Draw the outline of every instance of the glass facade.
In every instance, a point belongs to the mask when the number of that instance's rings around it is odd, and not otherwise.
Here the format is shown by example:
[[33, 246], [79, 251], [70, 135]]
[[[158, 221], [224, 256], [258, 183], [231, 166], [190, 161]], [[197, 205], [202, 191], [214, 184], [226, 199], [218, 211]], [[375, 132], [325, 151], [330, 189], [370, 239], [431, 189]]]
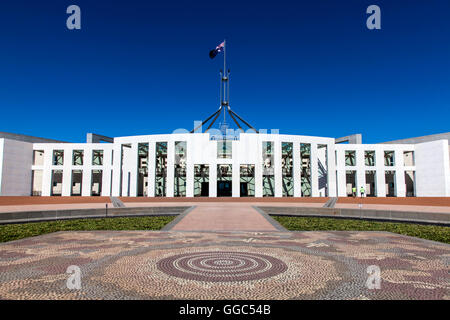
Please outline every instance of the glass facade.
[[392, 197], [396, 196], [396, 172], [394, 171], [385, 171], [385, 180], [386, 196], [388, 197]]
[[53, 157], [52, 161], [53, 165], [63, 165], [64, 163], [64, 151], [62, 150], [53, 150]]
[[240, 196], [243, 197], [254, 197], [255, 195], [255, 165], [249, 164], [243, 164], [245, 165], [240, 165]]
[[194, 197], [208, 197], [209, 195], [209, 165], [198, 164], [194, 166]]
[[71, 195], [74, 196], [81, 196], [82, 190], [82, 171], [80, 170], [73, 170], [72, 173], [72, 182]]
[[186, 158], [187, 154], [186, 145], [186, 141], [176, 141], [175, 144], [175, 156], [174, 187], [174, 197], [186, 197]]
[[84, 155], [84, 151], [82, 150], [73, 150], [72, 165], [83, 165]]
[[102, 192], [102, 183], [103, 171], [101, 170], [92, 170], [91, 190], [91, 196], [100, 196]]
[[103, 159], [104, 151], [102, 150], [93, 150], [92, 157], [92, 165], [103, 165]]
[[395, 152], [393, 151], [384, 151], [384, 162], [385, 166], [394, 166], [395, 164]]
[[159, 197], [166, 196], [167, 171], [167, 142], [156, 142], [155, 155], [155, 196]]
[[328, 196], [328, 146], [325, 144], [319, 144], [318, 147], [318, 153], [317, 151], [318, 160], [317, 158], [318, 164], [318, 180], [319, 196]]
[[356, 164], [356, 151], [352, 150], [346, 150], [345, 153], [345, 165], [348, 166], [355, 166]]
[[262, 144], [263, 169], [263, 197], [275, 197], [275, 189], [274, 166], [274, 143], [270, 141], [263, 141]]
[[61, 196], [62, 194], [63, 170], [52, 170], [51, 183], [52, 184], [51, 189], [51, 196]]
[[148, 187], [148, 164], [149, 148], [149, 144], [147, 143], [139, 143], [138, 146], [138, 183], [137, 196], [147, 196], [148, 192], [147, 193]]
[[232, 165], [230, 164], [221, 164], [217, 165], [217, 196], [219, 197], [223, 197], [232, 196]]
[[301, 189], [303, 197], [312, 197], [311, 180], [311, 144], [303, 143], [300, 146], [301, 171]]
[[281, 161], [282, 167], [282, 197], [292, 197], [294, 194], [293, 164], [293, 143], [282, 142], [282, 157]]
[[364, 152], [365, 162], [365, 166], [375, 166], [376, 160], [375, 155], [375, 151], [366, 151]]

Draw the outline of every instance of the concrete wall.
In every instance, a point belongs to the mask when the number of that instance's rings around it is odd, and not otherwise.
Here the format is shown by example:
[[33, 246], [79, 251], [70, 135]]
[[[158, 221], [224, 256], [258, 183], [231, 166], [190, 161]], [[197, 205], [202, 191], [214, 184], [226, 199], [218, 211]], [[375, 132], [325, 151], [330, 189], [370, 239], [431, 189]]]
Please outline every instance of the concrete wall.
[[450, 144], [450, 132], [445, 133], [437, 134], [436, 134], [418, 137], [396, 140], [388, 142], [383, 142], [383, 144], [416, 144], [440, 140], [447, 140], [447, 143]]
[[0, 138], [0, 196], [2, 193], [2, 183], [3, 179], [2, 178], [3, 166], [4, 142], [5, 139], [4, 138]]
[[27, 196], [31, 194], [31, 181], [32, 174], [31, 170], [33, 154], [33, 144], [31, 143], [7, 139], [0, 139], [2, 141], [0, 144], [0, 150], [2, 150], [1, 163], [1, 167], [0, 171], [1, 175], [0, 195], [5, 196]]
[[4, 138], [6, 139], [20, 141], [34, 143], [61, 143], [64, 141], [61, 141], [50, 139], [43, 138], [25, 135], [4, 132], [0, 132], [0, 138]]
[[440, 140], [431, 142], [421, 143], [416, 145], [416, 155], [415, 160], [417, 169], [416, 174], [416, 180], [417, 196], [450, 196], [450, 175], [449, 152], [448, 140]]

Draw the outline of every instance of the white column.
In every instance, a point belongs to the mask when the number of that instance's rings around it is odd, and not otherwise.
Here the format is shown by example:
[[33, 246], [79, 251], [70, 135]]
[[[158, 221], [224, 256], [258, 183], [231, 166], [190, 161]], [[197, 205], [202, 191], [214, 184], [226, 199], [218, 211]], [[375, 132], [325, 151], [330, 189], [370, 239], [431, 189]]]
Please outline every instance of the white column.
[[356, 170], [357, 168], [356, 174], [356, 178], [357, 186], [356, 184], [357, 191], [357, 195], [360, 196], [360, 190], [361, 186], [366, 187], [365, 171], [365, 167], [364, 152], [362, 149], [357, 149], [356, 152]]
[[112, 150], [108, 149], [104, 149], [103, 154], [103, 165], [101, 169], [102, 171], [102, 186], [101, 195], [104, 196], [111, 196], [111, 186], [112, 180], [111, 171], [112, 167], [111, 162], [112, 164]]
[[186, 197], [193, 197], [194, 195], [194, 172], [193, 153], [194, 151], [193, 142], [190, 138], [186, 143], [187, 152], [186, 167]]
[[337, 175], [338, 193], [338, 197], [347, 197], [346, 186], [346, 170], [341, 168], [337, 170]]
[[328, 175], [328, 196], [331, 197], [336, 197], [337, 195], [336, 184], [337, 184], [336, 177], [336, 166], [335, 151], [334, 144], [327, 144], [327, 168], [326, 168]]
[[101, 196], [110, 196], [111, 186], [111, 171], [110, 167], [108, 167], [104, 166], [101, 170], [102, 170], [102, 185]]
[[240, 165], [238, 161], [234, 161], [232, 165], [232, 197], [240, 197]]
[[300, 147], [300, 143], [294, 141], [293, 146], [293, 165], [294, 191], [294, 197], [301, 197], [301, 168]]
[[277, 140], [274, 141], [274, 168], [275, 190], [275, 197], [282, 197], [282, 165], [281, 160], [282, 156], [281, 147], [281, 141], [277, 139]]
[[336, 164], [337, 174], [337, 188], [338, 196], [341, 197], [347, 197], [346, 186], [346, 177], [345, 156], [345, 151], [341, 149], [336, 148], [337, 166]]
[[137, 195], [137, 189], [138, 173], [137, 175], [138, 167], [138, 143], [132, 143], [131, 145], [128, 170], [130, 173], [130, 182], [129, 180], [130, 188], [130, 196], [132, 197], [136, 197]]
[[121, 169], [121, 145], [122, 144], [118, 143], [113, 145], [115, 146], [114, 147], [112, 151], [113, 153], [113, 173], [112, 184], [113, 182], [112, 189], [112, 196], [116, 197], [121, 196], [120, 191], [121, 187], [120, 183], [121, 179], [120, 179], [122, 167]]
[[262, 180], [262, 176], [263, 172], [262, 165], [263, 160], [262, 155], [262, 143], [263, 142], [258, 139], [257, 140], [258, 145], [256, 149], [257, 150], [257, 154], [255, 158], [256, 159], [255, 168], [255, 197], [262, 197], [263, 195]]
[[83, 149], [83, 157], [82, 178], [82, 186], [81, 195], [84, 196], [91, 196], [91, 192], [92, 172], [92, 149], [88, 147], [87, 147]]
[[317, 147], [317, 143], [311, 143], [311, 181], [312, 197], [317, 197], [319, 196], [318, 183], [318, 160]]
[[209, 197], [217, 197], [217, 164], [215, 163], [209, 163], [209, 169], [210, 173], [209, 180]]
[[51, 191], [52, 185], [51, 186], [52, 165], [52, 157], [53, 151], [51, 148], [47, 148], [45, 149], [44, 150], [44, 162], [43, 167], [42, 188], [42, 196], [49, 196], [51, 195]]
[[155, 195], [155, 182], [156, 162], [156, 154], [155, 156], [156, 148], [156, 142], [154, 141], [149, 141], [149, 148], [148, 169], [148, 189], [147, 193], [149, 197], [154, 197]]
[[62, 196], [69, 196], [71, 195], [72, 183], [72, 178], [71, 180], [72, 174], [71, 170], [72, 166], [72, 154], [73, 150], [71, 149], [64, 149], [64, 156], [62, 184]]
[[175, 156], [174, 152], [175, 150], [175, 146], [174, 141], [168, 141], [168, 145], [167, 164], [167, 182], [166, 187], [167, 185], [166, 196], [169, 197], [173, 197], [174, 195], [174, 172]]
[[395, 164], [394, 162], [395, 168], [394, 167], [395, 173], [395, 179], [396, 197], [405, 197], [406, 195], [406, 189], [405, 180], [404, 167], [403, 150], [395, 150]]
[[379, 197], [386, 197], [385, 175], [384, 158], [384, 151], [382, 150], [376, 150], [376, 156], [375, 154], [376, 159], [375, 163], [376, 167], [376, 196]]

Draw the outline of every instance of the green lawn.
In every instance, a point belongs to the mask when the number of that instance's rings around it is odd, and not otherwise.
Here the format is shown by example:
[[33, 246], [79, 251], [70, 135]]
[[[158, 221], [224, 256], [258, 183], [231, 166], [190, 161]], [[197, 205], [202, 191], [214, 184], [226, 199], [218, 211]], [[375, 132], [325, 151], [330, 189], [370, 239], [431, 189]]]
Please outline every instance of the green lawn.
[[175, 218], [175, 216], [151, 216], [147, 217], [126, 217], [110, 218], [88, 219], [60, 220], [56, 221], [16, 224], [0, 225], [0, 242], [4, 242], [59, 231], [102, 230], [159, 230], [164, 226]]
[[426, 239], [447, 243], [450, 243], [450, 227], [429, 225], [424, 225], [408, 223], [404, 223], [382, 222], [362, 220], [348, 219], [320, 218], [318, 217], [298, 217], [276, 216], [271, 216], [288, 230], [297, 231], [386, 231]]

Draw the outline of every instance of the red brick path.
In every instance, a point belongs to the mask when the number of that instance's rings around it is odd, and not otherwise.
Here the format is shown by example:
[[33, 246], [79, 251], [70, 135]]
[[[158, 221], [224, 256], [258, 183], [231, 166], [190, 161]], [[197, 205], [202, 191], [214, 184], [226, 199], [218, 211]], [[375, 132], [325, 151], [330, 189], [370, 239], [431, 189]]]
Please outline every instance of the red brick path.
[[240, 231], [277, 231], [277, 229], [265, 218], [248, 204], [236, 203], [217, 203], [213, 204], [200, 204], [190, 212], [177, 224], [171, 230], [182, 231]]

